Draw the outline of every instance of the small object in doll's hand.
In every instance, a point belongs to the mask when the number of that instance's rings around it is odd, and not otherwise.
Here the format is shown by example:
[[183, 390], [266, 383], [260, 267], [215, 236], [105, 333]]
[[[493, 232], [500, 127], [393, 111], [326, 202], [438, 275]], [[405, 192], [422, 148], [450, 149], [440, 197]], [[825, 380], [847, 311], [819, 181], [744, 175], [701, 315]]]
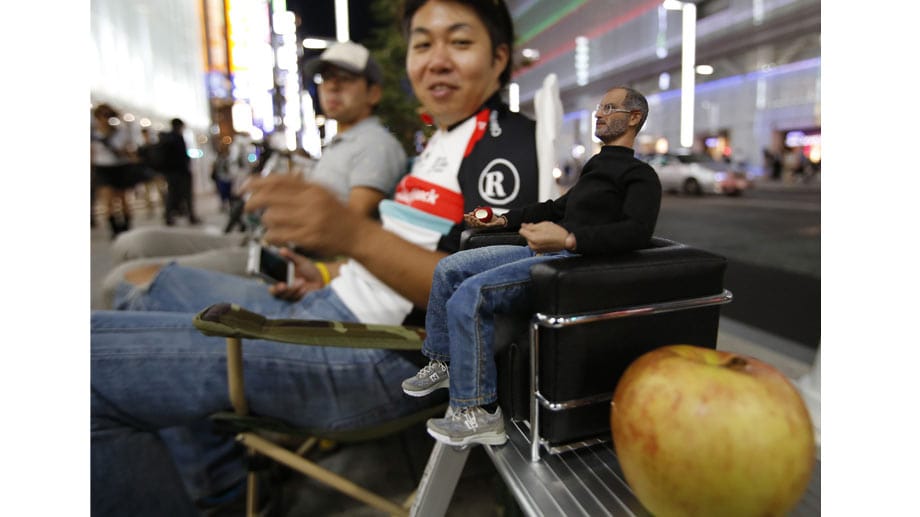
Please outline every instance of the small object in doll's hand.
[[493, 213], [491, 208], [487, 206], [478, 207], [473, 211], [474, 215], [479, 221], [484, 223], [488, 223], [492, 218]]

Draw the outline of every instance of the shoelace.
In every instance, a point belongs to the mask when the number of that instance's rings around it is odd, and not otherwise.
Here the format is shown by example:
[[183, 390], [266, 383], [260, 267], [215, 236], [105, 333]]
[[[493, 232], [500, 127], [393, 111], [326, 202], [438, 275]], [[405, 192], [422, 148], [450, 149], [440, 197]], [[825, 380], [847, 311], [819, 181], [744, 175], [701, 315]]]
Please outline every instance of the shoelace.
[[428, 377], [434, 370], [437, 367], [441, 369], [446, 369], [443, 362], [437, 361], [430, 361], [429, 364], [424, 367], [418, 372], [417, 377], [422, 378]]
[[462, 409], [460, 413], [464, 420], [464, 424], [470, 429], [476, 429], [479, 425], [474, 411], [467, 407]]

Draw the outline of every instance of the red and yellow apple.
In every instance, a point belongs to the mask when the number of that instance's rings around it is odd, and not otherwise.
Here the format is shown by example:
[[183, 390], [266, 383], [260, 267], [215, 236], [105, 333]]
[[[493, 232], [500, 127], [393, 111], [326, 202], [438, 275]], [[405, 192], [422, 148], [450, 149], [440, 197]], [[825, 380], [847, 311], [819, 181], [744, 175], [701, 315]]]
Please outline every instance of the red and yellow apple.
[[785, 515], [799, 500], [808, 486], [816, 459], [812, 424], [806, 407], [798, 392], [783, 374], [769, 364], [746, 356], [689, 345], [674, 345], [659, 348], [642, 355], [629, 366], [617, 384], [612, 402], [611, 425], [615, 450], [626, 480], [641, 503], [657, 517], [677, 515], [716, 516]]

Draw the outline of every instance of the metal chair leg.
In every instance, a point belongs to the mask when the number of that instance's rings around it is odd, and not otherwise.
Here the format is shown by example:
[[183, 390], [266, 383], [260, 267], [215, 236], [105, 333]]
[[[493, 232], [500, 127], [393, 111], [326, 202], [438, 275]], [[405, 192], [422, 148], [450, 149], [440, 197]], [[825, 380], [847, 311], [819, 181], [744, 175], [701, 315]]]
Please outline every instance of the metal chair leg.
[[[259, 499], [258, 488], [258, 474], [254, 471], [250, 470], [247, 474], [246, 510], [246, 517], [256, 517], [259, 511], [258, 504]], [[247, 454], [250, 459], [255, 456], [256, 452], [253, 448], [247, 448]]]
[[397, 504], [367, 490], [345, 478], [336, 474], [281, 447], [253, 433], [247, 433], [239, 434], [238, 439], [247, 447], [278, 462], [288, 466], [355, 499], [391, 515], [408, 516], [408, 511]]

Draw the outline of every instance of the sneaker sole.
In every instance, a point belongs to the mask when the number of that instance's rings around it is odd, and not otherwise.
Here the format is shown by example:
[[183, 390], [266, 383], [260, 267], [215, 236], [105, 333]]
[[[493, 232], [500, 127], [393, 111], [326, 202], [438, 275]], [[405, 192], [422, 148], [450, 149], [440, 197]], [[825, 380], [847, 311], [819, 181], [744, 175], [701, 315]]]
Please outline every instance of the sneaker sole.
[[411, 390], [403, 386], [404, 393], [410, 396], [417, 397], [422, 397], [427, 395], [439, 389], [444, 388], [449, 388], [449, 378], [442, 380], [428, 388], [424, 390]]
[[455, 440], [448, 436], [428, 428], [427, 430], [430, 435], [437, 440], [448, 445], [461, 447], [474, 444], [491, 445], [504, 445], [507, 441], [507, 436], [504, 432], [500, 433], [495, 432], [469, 436], [460, 440]]

